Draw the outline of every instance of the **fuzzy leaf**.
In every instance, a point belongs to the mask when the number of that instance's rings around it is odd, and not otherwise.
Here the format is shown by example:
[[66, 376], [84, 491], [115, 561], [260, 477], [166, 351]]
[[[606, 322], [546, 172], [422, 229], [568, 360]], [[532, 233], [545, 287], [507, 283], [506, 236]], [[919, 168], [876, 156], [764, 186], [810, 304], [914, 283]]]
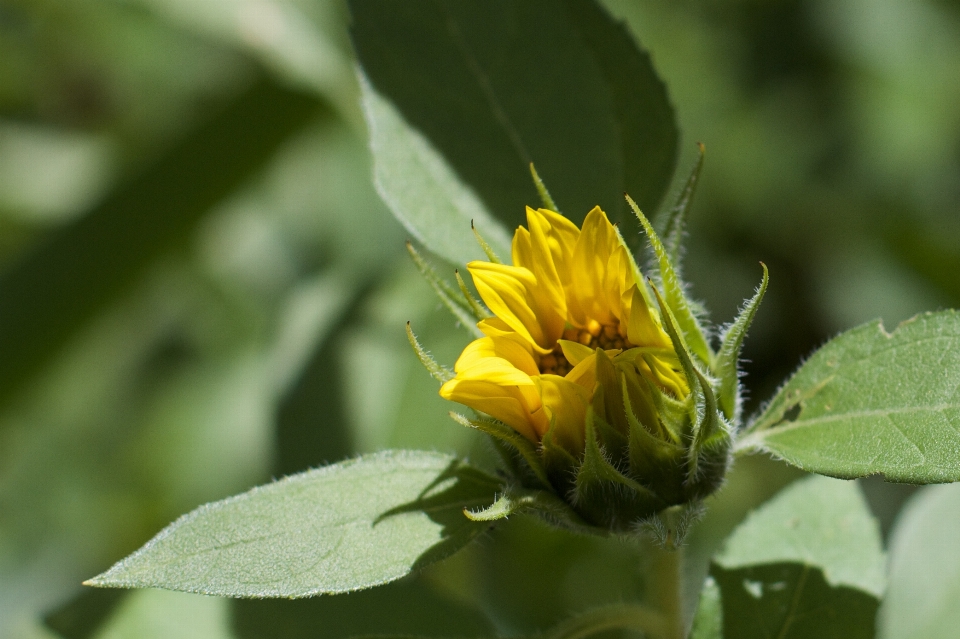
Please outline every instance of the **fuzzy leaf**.
[[500, 488], [499, 482], [450, 456], [417, 451], [386, 451], [299, 474], [222, 501], [204, 505], [168, 526], [145, 546], [86, 584], [107, 587], [153, 587], [235, 597], [297, 597], [346, 592], [390, 582], [454, 552], [488, 527], [465, 518], [462, 510], [488, 505]]
[[382, 97], [361, 75], [362, 103], [369, 130], [370, 144], [374, 159], [374, 183], [380, 196], [411, 235], [430, 250], [454, 264], [464, 264], [475, 259], [482, 259], [484, 254], [467, 231], [471, 225], [482, 233], [492, 250], [502, 255], [510, 255], [510, 238], [506, 230], [489, 212], [470, 187], [462, 182], [439, 153], [424, 136], [409, 126], [390, 101]]
[[738, 444], [739, 450], [768, 452], [804, 470], [845, 478], [883, 474], [887, 480], [920, 484], [960, 481], [960, 313], [954, 310], [920, 315], [902, 324], [890, 335], [877, 320], [836, 337], [813, 355], [784, 386]]
[[777, 637], [787, 639], [826, 638], [849, 639], [873, 637], [874, 617], [885, 586], [884, 563], [879, 528], [856, 484], [815, 476], [794, 483], [752, 515], [736, 529], [714, 561], [711, 572], [721, 589], [725, 636], [746, 639]]
[[749, 517], [736, 529], [714, 560], [716, 564], [725, 569], [782, 562], [796, 562], [822, 570], [827, 583], [835, 586], [850, 586], [880, 598], [885, 588], [884, 559], [878, 525], [856, 483], [815, 476], [810, 476], [791, 484]]

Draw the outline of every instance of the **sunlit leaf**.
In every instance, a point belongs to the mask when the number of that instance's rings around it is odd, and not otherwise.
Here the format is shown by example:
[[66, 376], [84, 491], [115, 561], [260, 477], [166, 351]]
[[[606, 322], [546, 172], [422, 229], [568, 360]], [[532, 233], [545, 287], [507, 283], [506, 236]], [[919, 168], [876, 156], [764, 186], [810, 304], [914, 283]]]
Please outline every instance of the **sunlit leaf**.
[[391, 103], [377, 92], [365, 79], [361, 78], [362, 100], [370, 135], [370, 143], [374, 158], [374, 181], [382, 198], [402, 224], [420, 243], [453, 263], [461, 264], [473, 259], [482, 259], [483, 253], [470, 230], [472, 224], [497, 253], [509, 255], [509, 237], [504, 227], [495, 220], [474, 192], [451, 169], [429, 140], [407, 124]]
[[767, 638], [798, 639], [810, 637], [873, 638], [874, 618], [884, 587], [884, 561], [879, 530], [856, 484], [823, 477], [811, 477], [796, 482], [752, 515], [736, 529], [714, 561], [711, 572], [721, 590], [724, 636], [740, 639]]
[[841, 334], [814, 354], [778, 393], [738, 446], [742, 450], [766, 451], [805, 470], [847, 479], [881, 473], [888, 480], [921, 484], [960, 481], [960, 313], [952, 310], [921, 315], [901, 324], [891, 335], [877, 321]]
[[694, 618], [693, 627], [691, 631], [690, 639], [723, 639], [723, 615], [721, 595], [719, 587], [713, 577], [708, 577], [705, 582], [700, 594], [700, 598]]
[[499, 486], [497, 481], [448, 455], [423, 452], [387, 451], [299, 474], [222, 501], [205, 505], [174, 522], [139, 550], [87, 584], [108, 587], [152, 587], [242, 597], [296, 597], [352, 591], [392, 581], [454, 552], [489, 527], [466, 519], [462, 510], [489, 505]]
[[960, 555], [957, 551], [958, 530], [960, 530], [960, 485], [927, 487], [910, 501], [903, 511], [894, 529], [890, 543], [890, 584], [879, 615], [879, 636], [884, 639], [949, 639], [956, 637], [960, 622]]
[[129, 594], [97, 633], [93, 635], [93, 639], [167, 639], [173, 637], [180, 639], [233, 639], [229, 626], [229, 601], [222, 599], [158, 590], [142, 590]]

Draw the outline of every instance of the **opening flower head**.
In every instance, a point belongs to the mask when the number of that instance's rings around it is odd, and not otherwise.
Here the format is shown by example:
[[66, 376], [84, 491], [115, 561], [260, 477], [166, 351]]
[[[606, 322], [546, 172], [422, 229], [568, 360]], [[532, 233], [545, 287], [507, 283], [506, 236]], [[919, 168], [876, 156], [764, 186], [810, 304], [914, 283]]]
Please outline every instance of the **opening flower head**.
[[[527, 225], [518, 227], [512, 241], [512, 264], [504, 264], [488, 250], [489, 261], [475, 261], [466, 265], [484, 305], [472, 298], [461, 279], [462, 306], [475, 309], [480, 337], [467, 345], [450, 373], [442, 370], [409, 335], [422, 360], [443, 381], [440, 396], [475, 410], [476, 417], [457, 416], [461, 422], [486, 431], [518, 453], [523, 462], [514, 468], [518, 484], [557, 495], [588, 525], [623, 531], [670, 507], [694, 504], [720, 486], [727, 467], [732, 437], [740, 413], [736, 362], [743, 336], [766, 286], [766, 270], [762, 287], [723, 337], [721, 349], [715, 353], [683, 290], [670, 255], [645, 217], [628, 197], [649, 239], [659, 268], [657, 283], [645, 278], [616, 227], [598, 206], [588, 213], [581, 228], [554, 210], [526, 208]], [[437, 289], [453, 304], [451, 290]]]
[[[527, 228], [518, 227], [513, 240], [513, 266], [480, 261], [467, 264], [481, 298], [494, 315], [477, 324], [485, 336], [469, 344], [455, 365], [456, 377], [443, 385], [439, 394], [502, 421], [537, 445], [549, 432], [573, 454], [582, 454], [585, 438], [586, 408], [591, 405], [598, 382], [598, 358], [621, 378], [638, 408], [649, 406], [651, 386], [682, 402], [690, 393], [670, 337], [665, 332], [647, 286], [622, 239], [603, 211], [595, 207], [586, 217], [582, 230], [554, 211], [527, 208]], [[609, 412], [601, 401], [601, 415], [626, 433], [626, 416], [615, 408]]]

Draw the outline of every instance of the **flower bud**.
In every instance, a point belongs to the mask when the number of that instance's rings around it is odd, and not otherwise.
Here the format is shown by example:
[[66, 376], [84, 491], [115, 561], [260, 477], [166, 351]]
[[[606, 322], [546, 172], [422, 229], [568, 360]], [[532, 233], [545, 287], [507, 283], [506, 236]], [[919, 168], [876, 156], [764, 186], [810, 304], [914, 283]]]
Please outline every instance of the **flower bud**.
[[[552, 493], [589, 526], [617, 532], [629, 531], [669, 507], [694, 504], [720, 487], [730, 459], [731, 441], [740, 410], [736, 362], [743, 336], [766, 284], [766, 270], [762, 288], [725, 335], [720, 351], [715, 354], [675, 272], [670, 257], [645, 217], [628, 198], [647, 234], [659, 266], [659, 282], [645, 279], [618, 231], [598, 206], [587, 214], [581, 229], [554, 210], [527, 208], [527, 227], [519, 226], [512, 240], [512, 265], [486, 260], [467, 265], [479, 295], [491, 313], [476, 324], [483, 336], [466, 346], [451, 374], [442, 375], [441, 396], [474, 409], [478, 416], [459, 420], [487, 432], [518, 454], [517, 489]], [[421, 359], [427, 357], [410, 333]]]

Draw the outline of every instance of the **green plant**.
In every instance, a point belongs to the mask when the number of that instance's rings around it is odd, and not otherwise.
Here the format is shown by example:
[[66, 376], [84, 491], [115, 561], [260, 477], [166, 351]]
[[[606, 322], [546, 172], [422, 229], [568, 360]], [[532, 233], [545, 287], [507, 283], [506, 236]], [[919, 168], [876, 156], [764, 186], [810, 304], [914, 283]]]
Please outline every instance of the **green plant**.
[[[539, 443], [521, 438], [503, 423], [478, 416], [462, 420], [512, 443], [520, 458], [507, 451], [503, 467], [430, 452], [406, 451], [373, 454], [296, 475], [192, 512], [171, 525], [146, 546], [89, 583], [102, 586], [156, 587], [237, 597], [296, 597], [350, 592], [389, 583], [454, 553], [508, 515], [529, 513], [587, 534], [661, 537], [644, 546], [644, 571], [651, 585], [645, 602], [595, 608], [545, 631], [552, 637], [578, 637], [617, 628], [663, 637], [873, 636], [876, 611], [885, 591], [884, 557], [878, 530], [856, 485], [813, 476], [787, 489], [742, 524], [715, 556], [692, 619], [684, 612], [680, 534], [723, 478], [728, 458], [764, 452], [805, 471], [845, 479], [881, 475], [891, 481], [922, 484], [960, 481], [958, 381], [960, 377], [960, 318], [954, 310], [921, 315], [888, 333], [878, 322], [836, 336], [807, 360], [754, 418], [743, 420], [737, 377], [739, 345], [761, 296], [754, 298], [723, 339], [711, 344], [679, 278], [679, 259], [686, 215], [699, 174], [699, 162], [674, 205], [655, 217], [662, 238], [620, 196], [626, 191], [643, 211], [659, 211], [672, 180], [679, 136], [665, 88], [625, 30], [590, 1], [461, 5], [353, 1], [353, 39], [361, 66], [360, 83], [379, 193], [413, 238], [437, 258], [459, 266], [486, 253], [468, 230], [472, 224], [492, 254], [509, 255], [508, 230], [517, 227], [523, 207], [542, 198], [545, 208], [562, 209], [575, 223], [598, 203], [617, 224], [625, 243], [640, 255], [644, 235], [654, 244], [648, 258], [659, 275], [649, 299], [676, 354], [675, 365], [691, 392], [666, 398], [687, 403], [677, 425], [684, 461], [693, 446], [717, 443], [713, 468], [721, 469], [704, 490], [627, 509], [622, 494], [650, 490], [648, 479], [619, 472], [609, 458], [616, 436], [585, 425], [583, 448], [564, 449], [576, 470], [591, 485], [573, 500], [544, 467], [550, 490], [537, 490]], [[462, 279], [451, 285], [414, 250], [418, 265], [468, 331], [486, 313]], [[434, 374], [447, 375], [418, 342], [412, 341]], [[530, 181], [525, 168], [533, 162], [543, 180]], [[697, 431], [717, 437], [698, 442]]]

